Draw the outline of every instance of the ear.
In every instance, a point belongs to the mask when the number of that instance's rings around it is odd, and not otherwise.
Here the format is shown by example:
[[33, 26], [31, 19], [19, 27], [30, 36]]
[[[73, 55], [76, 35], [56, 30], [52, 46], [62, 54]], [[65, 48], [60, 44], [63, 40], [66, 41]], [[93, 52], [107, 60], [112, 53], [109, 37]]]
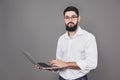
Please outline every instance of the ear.
[[81, 17], [79, 15], [78, 18], [78, 22], [80, 22]]

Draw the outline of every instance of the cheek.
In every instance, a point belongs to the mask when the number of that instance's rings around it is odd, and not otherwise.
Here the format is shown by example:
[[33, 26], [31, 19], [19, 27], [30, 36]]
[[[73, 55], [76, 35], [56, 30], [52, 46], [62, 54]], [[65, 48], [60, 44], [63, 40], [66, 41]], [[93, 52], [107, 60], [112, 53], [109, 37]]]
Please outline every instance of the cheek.
[[75, 24], [79, 21], [74, 21], [74, 25]]
[[65, 20], [65, 24], [69, 24], [67, 23], [72, 22], [75, 24], [79, 21], [69, 21]]
[[65, 24], [68, 24], [69, 22], [65, 20]]

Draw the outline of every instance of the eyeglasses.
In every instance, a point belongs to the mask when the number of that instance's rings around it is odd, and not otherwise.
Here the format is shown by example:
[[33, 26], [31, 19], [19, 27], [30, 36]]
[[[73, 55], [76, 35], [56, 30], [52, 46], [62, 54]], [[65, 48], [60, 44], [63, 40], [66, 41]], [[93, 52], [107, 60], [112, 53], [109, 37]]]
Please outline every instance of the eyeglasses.
[[69, 19], [74, 20], [75, 20], [79, 17], [75, 15], [74, 15], [70, 17], [68, 16], [63, 17], [67, 20], [71, 20]]

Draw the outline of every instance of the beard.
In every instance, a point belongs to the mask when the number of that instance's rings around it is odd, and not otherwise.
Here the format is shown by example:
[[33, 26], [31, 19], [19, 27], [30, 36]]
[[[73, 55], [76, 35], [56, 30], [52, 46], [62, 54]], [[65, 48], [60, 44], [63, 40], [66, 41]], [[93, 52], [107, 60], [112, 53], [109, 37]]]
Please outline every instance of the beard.
[[69, 24], [65, 24], [67, 32], [68, 31], [69, 32], [73, 32], [77, 30], [78, 22], [74, 25], [71, 27], [67, 26], [70, 24], [75, 24], [72, 22], [67, 23]]

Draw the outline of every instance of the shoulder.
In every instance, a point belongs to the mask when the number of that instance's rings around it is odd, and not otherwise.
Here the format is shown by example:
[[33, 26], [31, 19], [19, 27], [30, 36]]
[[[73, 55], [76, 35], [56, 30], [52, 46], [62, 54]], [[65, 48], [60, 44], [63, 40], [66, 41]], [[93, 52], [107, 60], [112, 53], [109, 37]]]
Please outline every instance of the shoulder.
[[84, 36], [88, 39], [95, 39], [95, 36], [91, 33], [83, 29], [82, 32], [83, 30]]
[[61, 35], [58, 39], [58, 41], [62, 41], [65, 37], [65, 33]]

